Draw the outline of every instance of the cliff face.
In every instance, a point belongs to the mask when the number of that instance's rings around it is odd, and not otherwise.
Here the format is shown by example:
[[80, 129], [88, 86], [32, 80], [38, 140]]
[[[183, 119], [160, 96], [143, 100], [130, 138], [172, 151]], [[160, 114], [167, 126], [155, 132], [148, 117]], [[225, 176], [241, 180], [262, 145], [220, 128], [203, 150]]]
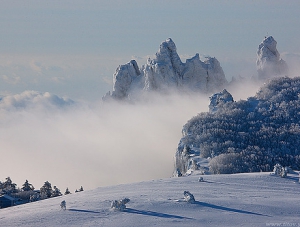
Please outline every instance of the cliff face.
[[256, 62], [258, 74], [258, 78], [262, 80], [263, 80], [278, 76], [287, 76], [288, 74], [288, 67], [285, 61], [280, 58], [280, 55], [276, 47], [277, 43], [273, 37], [269, 36], [270, 37], [265, 37], [265, 38], [259, 46], [258, 48], [257, 55], [257, 62]]
[[227, 83], [223, 70], [219, 62], [216, 58], [207, 57], [204, 61], [201, 61], [198, 53], [192, 58], [187, 60], [184, 64], [177, 53], [176, 46], [172, 39], [169, 39], [161, 43], [160, 47], [153, 60], [149, 58], [146, 64], [141, 67], [133, 60], [126, 64], [118, 67], [113, 77], [113, 89], [112, 93], [108, 93], [105, 98], [112, 98], [120, 100], [127, 99], [133, 99], [141, 94], [141, 92], [152, 91], [166, 92], [170, 89], [189, 92], [190, 91], [194, 92], [211, 93], [221, 90]]

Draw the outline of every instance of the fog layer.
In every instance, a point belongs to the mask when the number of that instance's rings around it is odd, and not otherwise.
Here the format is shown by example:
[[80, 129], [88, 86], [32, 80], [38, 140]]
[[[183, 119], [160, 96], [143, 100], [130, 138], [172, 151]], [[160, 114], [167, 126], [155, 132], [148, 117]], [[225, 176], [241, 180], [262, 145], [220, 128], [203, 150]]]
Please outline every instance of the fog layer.
[[181, 137], [181, 129], [188, 119], [200, 112], [208, 110], [209, 98], [196, 95], [172, 95], [152, 97], [151, 102], [131, 104], [109, 103], [73, 103], [69, 100], [61, 99], [48, 93], [25, 92], [18, 95], [3, 98], [0, 103], [0, 132], [1, 162], [0, 169], [2, 182], [8, 175], [20, 188], [26, 179], [38, 189], [47, 181], [64, 191], [67, 186], [72, 192], [82, 186], [86, 189], [102, 186], [161, 178], [171, 177], [174, 164], [174, 156], [177, 145]]

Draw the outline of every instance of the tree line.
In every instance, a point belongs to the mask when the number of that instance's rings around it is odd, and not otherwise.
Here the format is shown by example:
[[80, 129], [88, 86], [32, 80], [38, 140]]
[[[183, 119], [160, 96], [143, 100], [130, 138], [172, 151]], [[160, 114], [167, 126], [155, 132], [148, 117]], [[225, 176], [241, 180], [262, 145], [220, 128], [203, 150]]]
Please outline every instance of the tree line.
[[[2, 183], [0, 180], [0, 196], [3, 195], [8, 195], [14, 198], [18, 199], [18, 201], [15, 205], [46, 199], [63, 195], [60, 190], [57, 186], [52, 186], [50, 182], [46, 180], [40, 189], [36, 190], [34, 186], [26, 180], [22, 186], [21, 188], [17, 187], [17, 184], [13, 182], [11, 178], [7, 177]], [[71, 193], [67, 187], [64, 193], [64, 195], [72, 194]], [[84, 191], [82, 185], [77, 191], [77, 188], [75, 192], [79, 192]]]

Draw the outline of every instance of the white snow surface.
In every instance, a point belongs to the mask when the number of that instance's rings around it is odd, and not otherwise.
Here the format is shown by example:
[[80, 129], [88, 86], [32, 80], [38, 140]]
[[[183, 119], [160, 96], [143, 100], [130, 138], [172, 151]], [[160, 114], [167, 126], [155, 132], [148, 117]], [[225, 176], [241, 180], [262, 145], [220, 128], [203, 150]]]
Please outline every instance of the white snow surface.
[[[198, 182], [199, 176], [194, 175], [187, 177], [163, 179], [137, 183], [104, 187], [69, 195], [49, 199], [8, 208], [0, 209], [0, 226], [11, 227], [19, 226], [28, 227], [42, 226], [46, 227], [61, 226], [164, 226], [253, 226], [300, 226], [300, 212], [299, 207], [300, 187], [298, 173], [288, 174], [287, 178], [281, 178], [268, 173], [243, 173], [245, 174], [221, 175], [202, 175], [204, 182]], [[110, 210], [111, 201], [123, 199], [128, 197], [130, 201], [126, 206], [125, 212]], [[196, 202], [191, 204], [184, 201], [183, 192], [187, 190], [194, 195]], [[65, 199], [67, 208], [65, 211], [60, 209], [60, 203]]]

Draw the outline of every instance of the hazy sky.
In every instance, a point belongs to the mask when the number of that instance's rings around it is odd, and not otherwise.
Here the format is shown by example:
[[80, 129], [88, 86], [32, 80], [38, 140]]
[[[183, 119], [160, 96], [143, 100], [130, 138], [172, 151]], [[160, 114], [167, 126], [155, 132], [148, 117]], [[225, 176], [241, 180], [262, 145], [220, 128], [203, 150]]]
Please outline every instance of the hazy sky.
[[[67, 0], [0, 0], [0, 99], [0, 155], [8, 161], [0, 163], [0, 182], [8, 176], [20, 186], [28, 179], [37, 188], [41, 187], [44, 181], [49, 181], [63, 190], [67, 187], [74, 190], [82, 185], [88, 189], [100, 186], [172, 176], [176, 148], [181, 136], [182, 126], [193, 116], [202, 111], [208, 111], [208, 97], [170, 95], [164, 98], [157, 97], [145, 104], [129, 105], [99, 104], [102, 96], [112, 88], [112, 76], [118, 65], [127, 63], [134, 57], [140, 66], [146, 63], [146, 59], [154, 55], [158, 49], [161, 42], [171, 37], [176, 44], [179, 55], [184, 59], [198, 54], [216, 57], [220, 62], [228, 79], [234, 76], [249, 76], [257, 74], [255, 64], [257, 47], [266, 35], [272, 35], [278, 43], [277, 47], [283, 58], [290, 61], [300, 72], [300, 0], [259, 0], [255, 1], [225, 0], [220, 1], [182, 0], [121, 0], [117, 1]], [[255, 92], [248, 84], [233, 93], [234, 98], [238, 100], [237, 93], [247, 97]]]
[[125, 64], [133, 58], [137, 59], [139, 65], [145, 64], [147, 57], [155, 54], [161, 42], [170, 37], [175, 41], [179, 54], [183, 57], [190, 57], [197, 53], [216, 57], [220, 62], [228, 78], [239, 75], [251, 75], [256, 73], [255, 68], [256, 51], [259, 44], [266, 35], [272, 35], [278, 43], [278, 49], [280, 53], [284, 52], [298, 56], [300, 52], [300, 2], [296, 0], [249, 0], [245, 1], [231, 0], [218, 1], [214, 0], [205, 1], [199, 0], [167, 0], [161, 1], [125, 0], [113, 1], [89, 0], [85, 1], [73, 0], [56, 1], [34, 0], [21, 1], [13, 0], [1, 0], [0, 5], [0, 95], [19, 93], [25, 90], [47, 91], [62, 96], [67, 96], [73, 99], [83, 99], [96, 100], [101, 98], [112, 86], [112, 75], [119, 64]]

